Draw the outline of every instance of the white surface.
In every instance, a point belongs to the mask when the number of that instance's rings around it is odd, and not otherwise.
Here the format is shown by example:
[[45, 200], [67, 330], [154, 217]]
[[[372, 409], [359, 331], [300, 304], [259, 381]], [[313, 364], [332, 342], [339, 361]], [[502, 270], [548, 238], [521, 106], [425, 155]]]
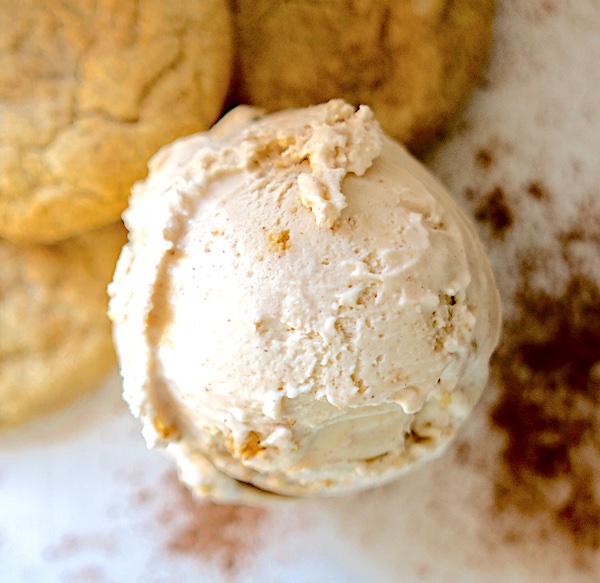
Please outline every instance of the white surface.
[[[207, 530], [222, 537], [228, 526], [213, 527], [201, 518], [211, 515], [203, 505], [190, 506], [172, 478], [174, 470], [160, 453], [146, 451], [137, 425], [121, 401], [116, 373], [102, 390], [64, 411], [17, 430], [0, 433], [0, 583], [131, 583], [210, 583], [236, 579], [235, 571], [223, 569], [223, 547], [239, 547], [236, 578], [243, 583], [304, 583], [325, 581], [335, 583], [597, 583], [600, 579], [600, 552], [573, 546], [573, 534], [555, 531], [549, 518], [494, 511], [494, 490], [504, 435], [489, 428], [488, 411], [497, 396], [493, 385], [466, 425], [458, 442], [444, 457], [388, 487], [345, 498], [303, 502], [271, 510], [252, 524], [236, 523], [229, 532], [235, 543], [206, 548], [196, 545], [184, 552], [169, 551], [183, 528], [206, 542]], [[597, 239], [590, 236], [569, 252], [575, 258], [568, 267], [560, 235], [563, 222], [568, 229], [598, 213], [600, 130], [600, 5], [597, 0], [499, 0], [495, 47], [488, 86], [476, 95], [465, 115], [465, 124], [432, 162], [435, 169], [467, 208], [479, 203], [465, 200], [466, 188], [474, 188], [483, 196], [500, 183], [517, 217], [506, 238], [486, 239], [509, 314], [513, 312], [519, 258], [527, 257], [532, 245], [540, 259], [532, 283], [553, 290], [576, 270], [600, 283]], [[551, 192], [548, 200], [525, 203], [528, 182], [540, 179]], [[484, 174], [472, 155], [478, 148], [494, 146], [496, 156], [489, 170]], [[592, 453], [599, 468], [598, 436], [594, 434]], [[479, 225], [482, 235], [489, 236], [486, 225]]]
[[[100, 391], [68, 409], [27, 427], [3, 433], [0, 439], [0, 537], [0, 582], [107, 581], [204, 581], [221, 580], [210, 560], [203, 560], [190, 554], [169, 554], [164, 548], [170, 532], [162, 532], [157, 514], [173, 503], [173, 486], [160, 490], [164, 482], [163, 476], [170, 471], [170, 463], [158, 453], [147, 451], [140, 435], [138, 426], [121, 402], [119, 380], [115, 373]], [[329, 556], [328, 548], [313, 540], [309, 551], [277, 558], [277, 548], [273, 547], [274, 555], [255, 565], [256, 573], [248, 575], [248, 581], [314, 581], [319, 580], [355, 582], [369, 581], [338, 558]], [[313, 532], [325, 542], [332, 537], [324, 524]], [[136, 502], [136, 493], [151, 492], [152, 502], [147, 504]]]
[[[190, 525], [190, 507], [173, 478], [171, 464], [158, 452], [146, 451], [136, 422], [121, 401], [119, 380], [115, 372], [101, 390], [64, 411], [20, 429], [0, 433], [0, 582], [39, 583], [217, 582], [222, 581], [298, 583], [321, 581], [348, 583], [485, 582], [594, 581], [573, 573], [560, 552], [544, 558], [545, 547], [502, 545], [500, 524], [490, 511], [491, 474], [484, 462], [487, 457], [497, 458], [498, 437], [486, 429], [485, 404], [477, 409], [460, 441], [479, 451], [480, 463], [456, 464], [456, 449], [438, 461], [388, 487], [345, 498], [299, 502], [267, 512], [255, 526], [242, 528], [238, 570], [223, 569], [219, 546], [207, 553], [191, 549], [184, 552], [168, 551], [169, 544], [176, 543], [178, 530]], [[213, 527], [194, 518], [193, 528], [203, 536]], [[204, 505], [196, 503], [201, 518]]]

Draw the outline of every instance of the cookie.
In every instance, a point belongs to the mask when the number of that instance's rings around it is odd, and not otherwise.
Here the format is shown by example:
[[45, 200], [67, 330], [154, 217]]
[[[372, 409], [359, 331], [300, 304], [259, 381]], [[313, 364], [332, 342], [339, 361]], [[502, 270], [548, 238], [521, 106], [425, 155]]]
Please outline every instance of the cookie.
[[134, 181], [145, 176], [147, 159], [161, 146], [178, 137], [208, 128], [221, 113], [230, 78], [232, 54], [231, 24], [226, 0], [142, 0], [138, 2], [75, 0], [45, 2], [41, 0], [0, 0], [0, 203], [0, 237], [17, 241], [38, 241], [51, 242], [116, 221], [126, 205], [129, 190]]
[[95, 387], [115, 361], [109, 320], [106, 315], [107, 301], [106, 287], [111, 278], [119, 252], [126, 239], [126, 229], [120, 223], [53, 245], [17, 245], [0, 239], [0, 384], [0, 426], [14, 423], [53, 408]]
[[312, 2], [277, 0], [233, 0], [237, 55], [237, 79], [234, 98], [237, 102], [257, 105], [272, 111], [284, 108], [305, 106], [340, 97], [352, 103], [370, 105], [386, 131], [418, 153], [423, 151], [443, 130], [465, 103], [472, 90], [481, 80], [489, 49], [494, 8], [492, 0], [388, 0], [381, 2], [366, 0], [333, 0]]

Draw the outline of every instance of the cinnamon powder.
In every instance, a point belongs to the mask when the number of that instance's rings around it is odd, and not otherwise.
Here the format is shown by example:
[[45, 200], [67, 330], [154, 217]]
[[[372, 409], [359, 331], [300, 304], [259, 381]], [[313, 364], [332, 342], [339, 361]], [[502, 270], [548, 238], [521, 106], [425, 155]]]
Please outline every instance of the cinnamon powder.
[[512, 226], [514, 221], [513, 214], [507, 203], [504, 191], [501, 187], [495, 187], [486, 197], [484, 201], [475, 212], [475, 219], [481, 222], [488, 223], [494, 236], [501, 239], [504, 238], [506, 231]]
[[195, 500], [187, 489], [179, 483], [176, 476], [169, 474], [165, 480], [167, 486], [173, 494], [173, 504], [162, 512], [158, 519], [167, 527], [167, 538], [165, 542], [165, 550], [170, 553], [194, 556], [205, 562], [215, 562], [226, 577], [234, 577], [251, 562], [262, 543], [263, 533], [262, 525], [267, 517], [267, 510], [259, 508], [235, 505], [216, 504], [211, 502]]
[[600, 481], [600, 290], [591, 280], [581, 277], [572, 279], [562, 297], [554, 297], [524, 288], [519, 297], [522, 318], [506, 326], [504, 341], [496, 358], [495, 368], [501, 381], [501, 395], [490, 415], [492, 423], [504, 433], [506, 439], [501, 468], [495, 487], [495, 506], [498, 511], [516, 508], [521, 514], [547, 517], [549, 529], [561, 531], [579, 548], [600, 549], [600, 501], [596, 485]]

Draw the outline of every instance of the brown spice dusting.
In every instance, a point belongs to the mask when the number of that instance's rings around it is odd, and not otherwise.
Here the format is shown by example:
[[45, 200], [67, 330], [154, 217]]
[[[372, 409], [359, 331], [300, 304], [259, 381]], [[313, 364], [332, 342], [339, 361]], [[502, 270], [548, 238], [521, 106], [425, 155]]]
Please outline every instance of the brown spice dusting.
[[64, 560], [89, 551], [100, 553], [108, 557], [112, 556], [117, 550], [117, 544], [114, 537], [96, 533], [85, 533], [87, 534], [64, 535], [58, 544], [44, 549], [42, 555], [45, 560], [50, 561], [55, 561]]
[[153, 424], [156, 431], [163, 439], [168, 440], [179, 440], [181, 437], [181, 433], [179, 429], [172, 423], [165, 423], [160, 417], [156, 416], [153, 420]]
[[471, 444], [465, 441], [466, 442], [456, 442], [454, 448], [454, 458], [458, 465], [465, 465], [470, 462], [471, 456]]
[[583, 241], [586, 239], [587, 235], [584, 230], [580, 229], [572, 230], [567, 232], [562, 235], [561, 240], [562, 243], [565, 247], [572, 243], [577, 242]]
[[493, 159], [492, 155], [490, 151], [486, 149], [481, 149], [476, 152], [475, 159], [479, 166], [480, 166], [484, 169], [488, 169], [491, 165], [493, 163]]
[[540, 183], [536, 181], [529, 184], [527, 191], [529, 195], [536, 199], [540, 200], [547, 198], [547, 193], [543, 187]]
[[582, 229], [574, 229], [561, 234], [561, 241], [565, 249], [565, 256], [568, 255], [568, 246], [573, 243], [586, 242], [589, 244], [594, 244], [598, 247], [600, 247], [600, 232], [596, 233], [589, 233]]
[[140, 507], [146, 505], [151, 502], [155, 494], [150, 490], [146, 488], [139, 488], [134, 494], [132, 504], [137, 507]]
[[511, 545], [520, 543], [522, 540], [522, 534], [517, 531], [508, 529], [503, 535], [502, 539], [505, 544], [509, 544]]
[[431, 580], [431, 574], [432, 570], [430, 565], [426, 563], [421, 563], [416, 566], [415, 573], [418, 580], [422, 581]]
[[568, 501], [559, 511], [559, 523], [569, 532], [573, 533], [581, 546], [596, 549], [600, 548], [600, 515], [598, 501], [593, 489], [594, 479], [593, 474], [585, 467], [582, 471], [584, 478], [574, 485], [574, 489]]
[[246, 566], [261, 545], [262, 532], [261, 526], [268, 515], [266, 509], [234, 505], [222, 505], [195, 500], [187, 489], [179, 483], [174, 475], [167, 476], [168, 487], [174, 492], [174, 503], [175, 513], [163, 516], [163, 520], [175, 522], [176, 516], [184, 521], [173, 524], [164, 548], [170, 553], [196, 556], [203, 561], [214, 561], [227, 576], [234, 577]]
[[68, 575], [63, 579], [68, 583], [104, 583], [106, 580], [103, 570], [101, 568], [91, 564], [90, 566], [84, 567]]
[[544, 0], [541, 5], [543, 10], [547, 13], [555, 13], [557, 9], [557, 7], [555, 3], [551, 0]]
[[493, 234], [499, 238], [504, 238], [505, 233], [512, 225], [514, 220], [512, 212], [506, 201], [504, 191], [499, 187], [495, 187], [489, 194], [481, 206], [476, 210], [475, 215], [476, 220], [490, 224]]
[[551, 529], [564, 533], [578, 548], [600, 550], [600, 500], [593, 484], [599, 479], [600, 457], [600, 374], [600, 289], [587, 278], [574, 278], [560, 298], [525, 289], [520, 298], [522, 313], [519, 321], [506, 326], [504, 343], [495, 361], [495, 368], [501, 381], [501, 395], [491, 414], [492, 423], [507, 434], [502, 467], [495, 488], [495, 507], [500, 511], [515, 509], [525, 515], [548, 516]]

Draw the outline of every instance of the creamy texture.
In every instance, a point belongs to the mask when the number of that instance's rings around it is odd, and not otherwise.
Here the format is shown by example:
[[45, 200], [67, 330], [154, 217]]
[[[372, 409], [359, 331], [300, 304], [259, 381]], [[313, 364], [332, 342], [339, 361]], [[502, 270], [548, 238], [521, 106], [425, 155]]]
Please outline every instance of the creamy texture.
[[472, 227], [448, 194], [405, 149], [382, 133], [368, 106], [357, 109], [337, 100], [303, 110], [292, 110], [254, 120], [261, 113], [250, 108], [236, 108], [209, 132], [174, 142], [152, 159], [148, 180], [135, 186], [125, 218], [131, 240], [122, 253], [111, 289], [111, 313], [124, 382], [124, 394], [134, 414], [142, 418], [149, 446], [162, 445], [177, 460], [183, 480], [198, 494], [220, 499], [264, 500], [277, 497], [252, 487], [287, 495], [336, 494], [384, 483], [442, 451], [477, 400], [487, 380], [489, 356], [497, 343], [500, 323], [499, 300], [490, 267]]

